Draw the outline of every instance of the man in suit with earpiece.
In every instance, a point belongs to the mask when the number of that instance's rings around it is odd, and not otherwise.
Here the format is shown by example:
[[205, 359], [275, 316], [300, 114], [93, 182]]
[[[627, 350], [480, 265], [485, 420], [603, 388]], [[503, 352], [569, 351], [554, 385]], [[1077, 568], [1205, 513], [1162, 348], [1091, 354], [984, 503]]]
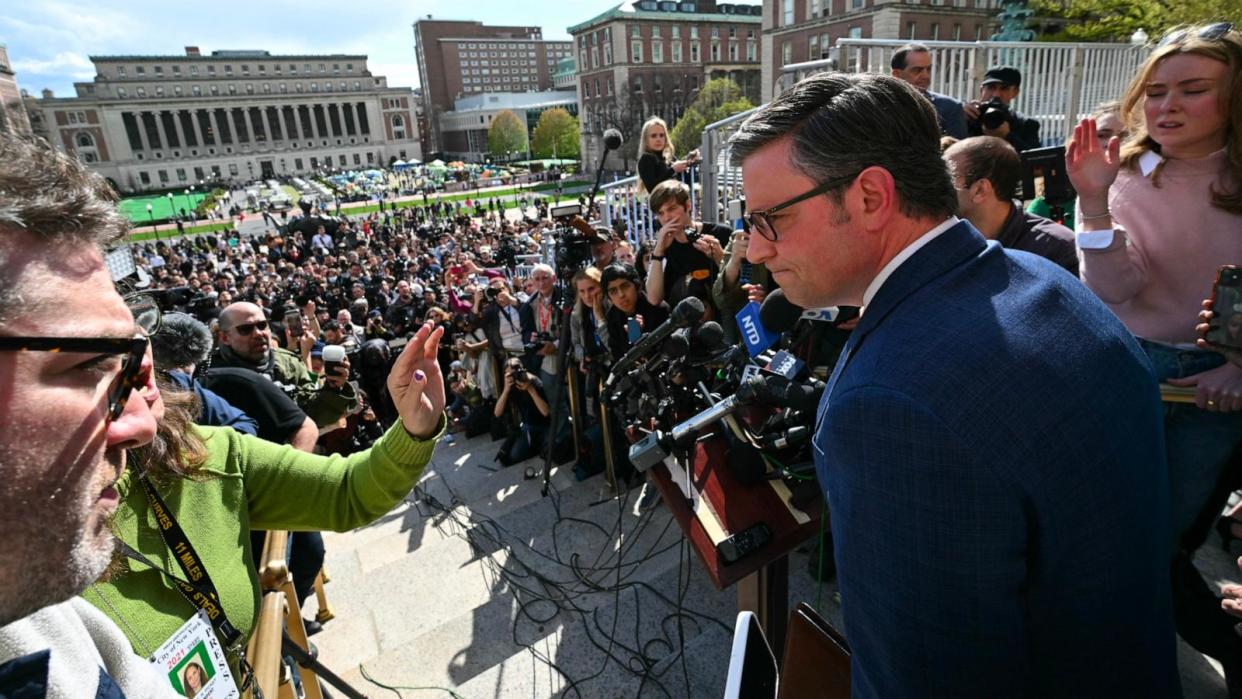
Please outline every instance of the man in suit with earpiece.
[[864, 306], [863, 314], [836, 364], [820, 405], [814, 441], [817, 472], [829, 505], [846, 637], [852, 649], [852, 692], [855, 697], [1179, 696], [1167, 559], [1168, 489], [1158, 388], [1146, 357], [1119, 321], [1078, 280], [1044, 258], [1003, 249], [956, 216], [955, 186], [940, 156], [937, 114], [913, 87], [890, 76], [826, 74], [806, 78], [750, 117], [731, 140], [733, 161], [742, 168], [750, 228], [749, 262], [764, 264], [790, 301], [803, 307]]

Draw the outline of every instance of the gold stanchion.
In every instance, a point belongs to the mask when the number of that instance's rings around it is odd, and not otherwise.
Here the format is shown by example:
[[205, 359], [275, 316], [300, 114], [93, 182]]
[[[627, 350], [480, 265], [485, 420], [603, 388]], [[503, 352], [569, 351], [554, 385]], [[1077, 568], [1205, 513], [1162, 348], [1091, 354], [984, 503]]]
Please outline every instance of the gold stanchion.
[[579, 396], [580, 392], [577, 363], [571, 360], [567, 364], [566, 383], [568, 394], [570, 410], [570, 415], [575, 452], [576, 456], [581, 456], [583, 452], [584, 437], [582, 431], [582, 427], [585, 423], [579, 409]]
[[605, 466], [606, 480], [611, 490], [614, 494], [618, 492], [618, 487], [615, 470], [613, 446], [610, 417], [608, 409], [603, 398], [602, 381], [600, 381], [600, 389], [597, 393], [597, 403], [599, 418], [605, 453]]

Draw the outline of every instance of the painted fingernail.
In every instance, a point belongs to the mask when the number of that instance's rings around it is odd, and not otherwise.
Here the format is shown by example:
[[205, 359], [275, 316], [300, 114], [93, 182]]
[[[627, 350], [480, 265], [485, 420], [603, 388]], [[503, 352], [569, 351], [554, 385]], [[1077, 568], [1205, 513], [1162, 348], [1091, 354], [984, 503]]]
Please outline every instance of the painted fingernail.
[[425, 373], [421, 370], [416, 370], [414, 373], [415, 380], [420, 382], [424, 381], [426, 377]]

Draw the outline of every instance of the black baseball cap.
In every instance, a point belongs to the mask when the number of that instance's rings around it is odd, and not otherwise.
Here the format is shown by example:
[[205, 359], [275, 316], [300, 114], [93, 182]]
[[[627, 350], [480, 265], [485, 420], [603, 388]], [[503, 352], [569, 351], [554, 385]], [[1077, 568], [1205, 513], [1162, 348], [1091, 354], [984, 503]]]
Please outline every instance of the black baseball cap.
[[986, 71], [984, 78], [981, 84], [986, 85], [994, 83], [1000, 83], [1007, 86], [1021, 86], [1021, 74], [1016, 68], [1008, 67], [995, 67]]

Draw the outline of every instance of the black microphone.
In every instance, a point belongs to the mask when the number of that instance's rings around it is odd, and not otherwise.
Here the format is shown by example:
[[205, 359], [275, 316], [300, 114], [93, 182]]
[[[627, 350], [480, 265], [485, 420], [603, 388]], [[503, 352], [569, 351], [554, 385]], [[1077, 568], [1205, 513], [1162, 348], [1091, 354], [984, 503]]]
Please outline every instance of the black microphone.
[[722, 326], [717, 322], [713, 321], [709, 321], [702, 324], [695, 332], [695, 341], [696, 347], [703, 349], [706, 354], [716, 354], [725, 348], [724, 333]]
[[647, 354], [677, 329], [691, 326], [701, 320], [705, 311], [704, 303], [696, 297], [690, 296], [679, 302], [665, 322], [651, 332], [643, 335], [639, 339], [613, 367], [606, 384], [610, 388], [618, 376], [626, 372], [641, 358]]
[[774, 333], [782, 333], [790, 331], [800, 318], [804, 309], [787, 300], [782, 289], [777, 289], [767, 294], [760, 308], [760, 321], [767, 330]]
[[603, 144], [606, 151], [610, 151], [615, 150], [621, 146], [623, 142], [623, 137], [620, 131], [614, 128], [606, 129], [603, 135]]

